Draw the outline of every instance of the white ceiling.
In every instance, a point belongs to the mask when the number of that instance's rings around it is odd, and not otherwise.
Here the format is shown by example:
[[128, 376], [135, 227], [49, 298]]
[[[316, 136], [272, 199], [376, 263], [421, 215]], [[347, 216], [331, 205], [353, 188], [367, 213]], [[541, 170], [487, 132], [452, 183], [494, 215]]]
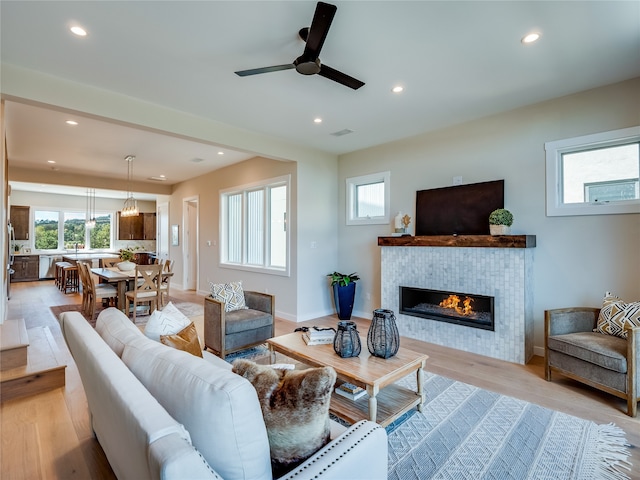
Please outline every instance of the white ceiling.
[[[310, 1], [1, 1], [1, 62], [86, 84], [337, 155], [342, 154], [557, 97], [640, 76], [640, 1], [334, 1], [338, 9], [320, 57], [325, 63], [367, 83], [357, 92], [320, 76], [303, 76], [292, 70], [240, 78], [233, 71], [292, 62], [304, 49], [297, 30], [310, 24], [317, 3]], [[53, 159], [61, 170], [126, 178], [125, 154], [136, 154], [134, 173], [137, 180], [164, 173], [169, 185], [250, 157], [245, 153], [224, 149], [191, 141], [80, 116], [76, 128], [63, 124], [70, 114], [9, 102], [6, 111], [9, 165], [37, 169], [52, 169], [45, 161]], [[86, 38], [77, 38], [67, 30], [75, 21], [89, 31]], [[535, 30], [543, 35], [536, 44], [524, 46], [519, 39]], [[406, 87], [401, 95], [390, 93], [396, 83]], [[338, 137], [330, 134], [348, 128], [354, 133]], [[320, 125], [312, 122], [317, 115], [324, 120]]]

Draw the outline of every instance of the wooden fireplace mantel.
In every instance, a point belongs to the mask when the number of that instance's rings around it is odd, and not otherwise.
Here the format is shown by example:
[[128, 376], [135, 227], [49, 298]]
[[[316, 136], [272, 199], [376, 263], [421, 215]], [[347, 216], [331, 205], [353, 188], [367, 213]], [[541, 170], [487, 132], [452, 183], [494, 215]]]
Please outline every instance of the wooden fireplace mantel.
[[378, 237], [378, 246], [392, 247], [396, 246], [401, 247], [474, 247], [497, 248], [534, 248], [536, 245], [536, 235], [502, 235], [498, 236], [486, 235], [458, 235], [414, 236], [407, 235], [405, 236], [384, 236]]

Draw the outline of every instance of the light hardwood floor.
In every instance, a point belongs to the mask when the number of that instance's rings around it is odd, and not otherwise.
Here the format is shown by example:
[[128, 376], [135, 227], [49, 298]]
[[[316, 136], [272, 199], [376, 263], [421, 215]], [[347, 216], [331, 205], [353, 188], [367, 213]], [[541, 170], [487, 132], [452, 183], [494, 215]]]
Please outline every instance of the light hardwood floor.
[[[92, 436], [86, 400], [77, 370], [68, 352], [56, 320], [48, 307], [80, 302], [80, 294], [63, 294], [56, 289], [52, 281], [12, 283], [12, 297], [9, 301], [8, 318], [24, 317], [27, 327], [48, 326], [63, 355], [67, 357], [66, 387], [27, 398], [4, 402], [0, 408], [1, 447], [0, 452], [0, 476], [1, 480], [22, 479], [115, 479], [99, 444]], [[544, 381], [542, 358], [536, 356], [527, 366], [518, 365], [402, 337], [401, 343], [403, 347], [428, 354], [427, 370], [444, 376], [600, 423], [614, 423], [623, 429], [630, 444], [632, 468], [630, 475], [633, 480], [640, 480], [640, 418], [632, 419], [625, 414], [626, 402], [556, 375], [553, 382]], [[276, 322], [276, 335], [286, 334], [303, 325], [335, 325], [337, 317], [330, 316], [298, 324], [279, 319]], [[182, 301], [203, 302], [202, 296], [172, 288], [172, 296]], [[369, 319], [355, 319], [362, 333], [367, 331]]]

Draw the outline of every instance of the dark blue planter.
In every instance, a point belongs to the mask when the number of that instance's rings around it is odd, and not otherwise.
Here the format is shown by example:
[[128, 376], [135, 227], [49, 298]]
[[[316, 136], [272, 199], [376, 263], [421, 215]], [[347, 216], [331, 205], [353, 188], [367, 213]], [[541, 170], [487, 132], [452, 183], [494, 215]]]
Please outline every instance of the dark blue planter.
[[337, 284], [333, 285], [334, 299], [339, 320], [348, 320], [351, 318], [354, 302], [356, 286], [356, 282], [352, 282], [345, 286], [340, 286]]

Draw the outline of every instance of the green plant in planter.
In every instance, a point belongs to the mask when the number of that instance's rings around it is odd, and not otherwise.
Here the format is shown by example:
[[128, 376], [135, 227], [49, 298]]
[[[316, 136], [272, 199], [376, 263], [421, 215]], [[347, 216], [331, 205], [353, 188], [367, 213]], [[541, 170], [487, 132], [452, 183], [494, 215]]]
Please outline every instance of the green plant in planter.
[[121, 262], [122, 261], [133, 261], [137, 255], [138, 254], [134, 253], [142, 247], [136, 246], [134, 247], [127, 247], [119, 250], [119, 254]]
[[338, 272], [334, 272], [326, 275], [331, 278], [331, 284], [333, 291], [334, 301], [339, 320], [350, 320], [355, 298], [356, 282], [360, 278], [356, 273], [344, 274]]
[[331, 277], [331, 286], [336, 285], [342, 286], [346, 286], [353, 282], [355, 282], [361, 278], [354, 272], [348, 275], [337, 272], [334, 272], [327, 275], [329, 277]]
[[513, 223], [513, 216], [511, 212], [505, 209], [495, 209], [489, 216], [489, 225], [500, 225], [511, 226]]

